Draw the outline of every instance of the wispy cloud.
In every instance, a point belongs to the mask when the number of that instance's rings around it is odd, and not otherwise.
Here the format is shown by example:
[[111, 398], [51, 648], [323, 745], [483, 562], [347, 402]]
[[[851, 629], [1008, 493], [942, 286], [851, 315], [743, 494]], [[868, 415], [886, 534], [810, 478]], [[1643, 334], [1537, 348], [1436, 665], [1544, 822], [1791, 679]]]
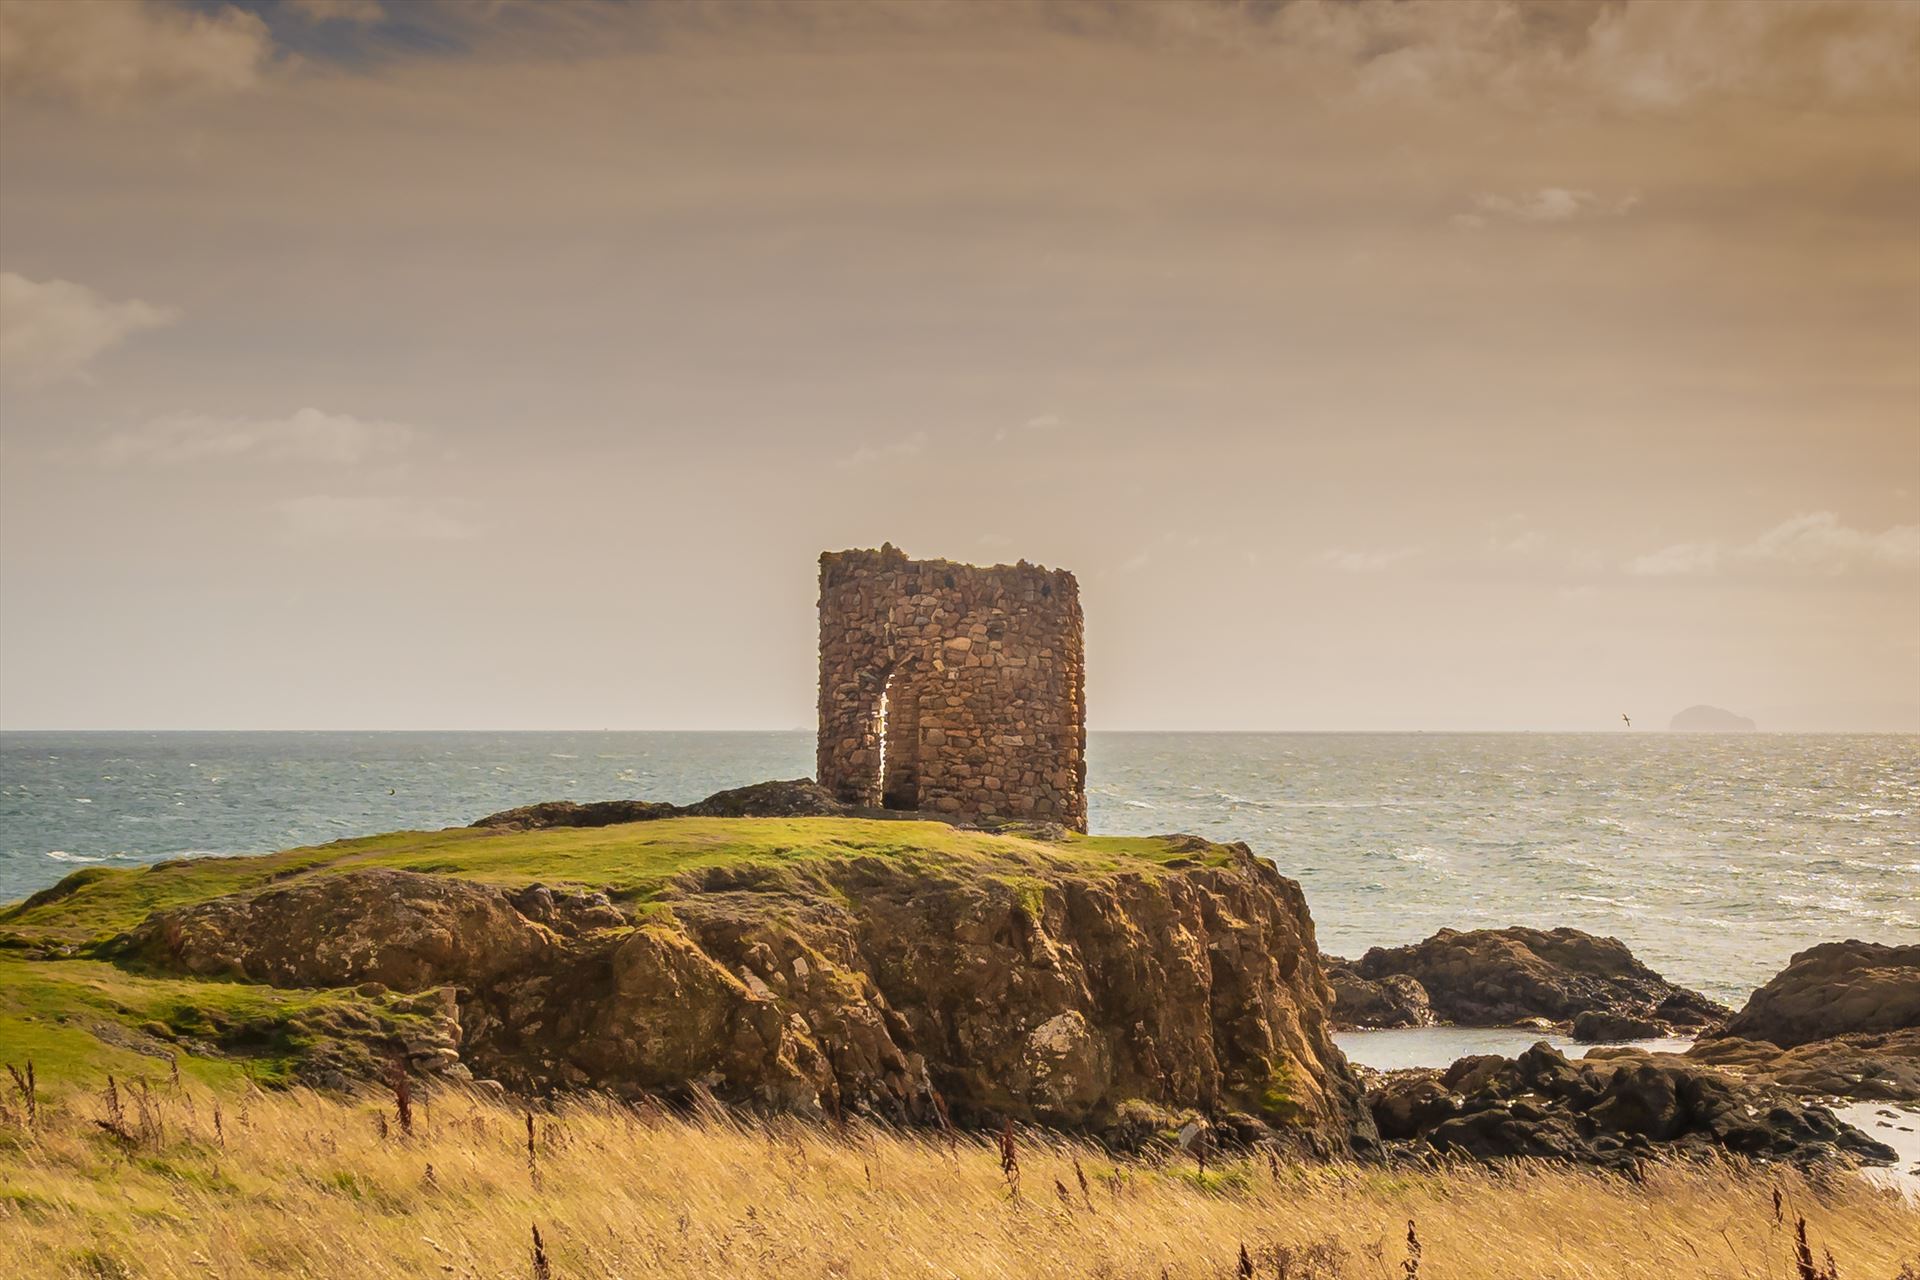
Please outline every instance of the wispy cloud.
[[267, 24], [258, 16], [230, 6], [209, 10], [147, 0], [8, 0], [0, 6], [0, 97], [34, 97], [66, 101], [91, 108], [116, 108], [154, 97], [247, 89], [257, 82], [273, 51]]
[[1362, 549], [1331, 548], [1321, 552], [1312, 558], [1312, 562], [1324, 568], [1346, 573], [1378, 573], [1423, 555], [1423, 549], [1418, 547], [1398, 547], [1396, 548]]
[[1843, 572], [1851, 568], [1872, 567], [1903, 569], [1920, 568], [1920, 525], [1897, 525], [1878, 532], [1864, 531], [1841, 524], [1835, 512], [1816, 512], [1796, 516], [1767, 531], [1741, 551], [1744, 557], [1829, 572]]
[[1468, 229], [1480, 229], [1495, 221], [1541, 224], [1562, 223], [1581, 219], [1615, 217], [1626, 214], [1639, 205], [1640, 197], [1636, 194], [1614, 197], [1603, 197], [1591, 191], [1564, 187], [1546, 187], [1516, 195], [1484, 194], [1476, 199], [1473, 211], [1454, 215], [1453, 224]]
[[158, 417], [136, 429], [110, 436], [97, 452], [102, 461], [122, 465], [141, 462], [173, 464], [247, 457], [347, 465], [405, 449], [419, 434], [416, 428], [397, 423], [364, 420], [343, 414], [330, 414], [309, 406], [281, 419], [241, 419], [182, 413]]
[[1731, 545], [1713, 542], [1685, 542], [1669, 546], [1628, 561], [1629, 573], [1645, 576], [1701, 575], [1732, 568], [1784, 568], [1834, 575], [1867, 570], [1910, 570], [1920, 568], [1920, 525], [1896, 525], [1880, 531], [1861, 530], [1843, 524], [1835, 512], [1821, 511], [1793, 516], [1746, 543]]
[[929, 443], [929, 437], [925, 431], [916, 431], [898, 440], [878, 445], [863, 445], [851, 453], [836, 459], [834, 465], [841, 469], [854, 469], [888, 461], [898, 460], [919, 455], [925, 451]]
[[1715, 569], [1720, 560], [1721, 552], [1715, 544], [1703, 542], [1686, 542], [1671, 545], [1633, 559], [1626, 566], [1628, 572], [1640, 576], [1674, 576], [1707, 573]]
[[278, 504], [278, 511], [290, 533], [304, 539], [331, 541], [458, 541], [478, 537], [480, 529], [449, 501], [408, 496], [312, 494], [285, 500]]
[[[179, 317], [176, 310], [138, 300], [110, 301], [84, 285], [58, 279], [37, 282], [11, 272], [0, 273], [0, 379], [12, 385], [35, 387], [85, 376], [89, 362], [133, 334], [172, 323]], [[4, 33], [0, 33], [0, 49], [5, 47]]]

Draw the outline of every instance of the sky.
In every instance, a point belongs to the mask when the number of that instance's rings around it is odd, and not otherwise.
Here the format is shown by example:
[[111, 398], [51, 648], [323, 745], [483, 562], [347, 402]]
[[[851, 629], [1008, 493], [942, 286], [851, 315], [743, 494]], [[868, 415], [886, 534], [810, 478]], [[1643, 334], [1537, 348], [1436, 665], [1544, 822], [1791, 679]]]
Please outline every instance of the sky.
[[892, 3], [89, 3], [10, 0], [0, 8], [0, 728], [791, 728], [814, 724], [818, 553], [891, 541], [917, 557], [1045, 563], [1077, 572], [1087, 620], [1089, 722], [1094, 729], [1597, 729], [1651, 725], [1704, 701], [1782, 729], [1920, 731], [1920, 3]]

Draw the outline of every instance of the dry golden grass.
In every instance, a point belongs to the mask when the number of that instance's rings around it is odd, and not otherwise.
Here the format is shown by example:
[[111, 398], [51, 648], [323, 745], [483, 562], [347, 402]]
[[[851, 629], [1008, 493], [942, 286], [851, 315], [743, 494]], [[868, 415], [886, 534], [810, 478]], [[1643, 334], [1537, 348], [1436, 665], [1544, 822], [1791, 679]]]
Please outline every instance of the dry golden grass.
[[[1010, 1188], [998, 1139], [921, 1137], [857, 1128], [844, 1134], [787, 1122], [762, 1126], [717, 1116], [698, 1120], [586, 1101], [534, 1116], [510, 1104], [460, 1092], [412, 1097], [413, 1135], [403, 1136], [391, 1100], [349, 1102], [304, 1092], [215, 1094], [188, 1081], [118, 1091], [118, 1134], [101, 1127], [110, 1110], [100, 1095], [43, 1097], [37, 1127], [27, 1131], [16, 1097], [0, 1133], [0, 1275], [203, 1277], [717, 1277], [1230, 1277], [1242, 1275], [1241, 1248], [1257, 1277], [1476, 1280], [1614, 1277], [1792, 1280], [1795, 1219], [1804, 1214], [1816, 1261], [1830, 1249], [1840, 1280], [1890, 1280], [1907, 1268], [1920, 1278], [1920, 1209], [1847, 1175], [1816, 1184], [1790, 1172], [1737, 1166], [1658, 1169], [1643, 1183], [1539, 1166], [1414, 1173], [1240, 1161], [1208, 1168], [1116, 1162], [1094, 1149], [1018, 1135], [1017, 1194]], [[1408, 1271], [1408, 1220], [1418, 1224], [1418, 1271]]]

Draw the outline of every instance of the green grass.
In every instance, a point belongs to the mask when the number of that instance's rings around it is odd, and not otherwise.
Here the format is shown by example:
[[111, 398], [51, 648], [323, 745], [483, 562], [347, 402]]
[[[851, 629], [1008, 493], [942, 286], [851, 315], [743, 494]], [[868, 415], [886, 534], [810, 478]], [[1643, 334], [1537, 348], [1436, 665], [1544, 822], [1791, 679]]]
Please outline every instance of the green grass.
[[435, 832], [399, 832], [256, 857], [181, 860], [138, 869], [84, 868], [50, 889], [0, 911], [0, 937], [11, 933], [17, 945], [98, 943], [135, 926], [155, 910], [248, 891], [294, 877], [377, 867], [450, 875], [512, 888], [537, 882], [602, 889], [621, 899], [652, 898], [677, 875], [717, 867], [756, 868], [775, 875], [821, 859], [883, 858], [938, 879], [968, 869], [1020, 884], [1040, 872], [1106, 873], [1161, 870], [1169, 861], [1226, 865], [1231, 856], [1219, 846], [1197, 852], [1157, 837], [1073, 836], [1063, 842], [959, 830], [939, 822], [825, 818], [761, 819], [679, 818], [606, 827], [505, 832], [458, 828]]
[[317, 1047], [371, 1026], [406, 1027], [419, 1016], [391, 1008], [391, 1003], [340, 990], [283, 990], [261, 985], [139, 974], [100, 960], [0, 957], [0, 1060], [21, 1066], [31, 1059], [42, 1086], [97, 1088], [107, 1077], [166, 1079], [176, 1053], [181, 1073], [211, 1085], [236, 1085], [249, 1076], [263, 1084], [280, 1083]]

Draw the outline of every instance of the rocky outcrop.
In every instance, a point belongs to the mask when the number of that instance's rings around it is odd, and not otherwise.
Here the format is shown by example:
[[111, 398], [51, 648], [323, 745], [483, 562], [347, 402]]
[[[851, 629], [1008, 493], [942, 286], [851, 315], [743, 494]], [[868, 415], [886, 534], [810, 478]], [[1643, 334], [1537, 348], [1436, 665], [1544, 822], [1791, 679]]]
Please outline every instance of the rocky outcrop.
[[1384, 985], [1396, 979], [1416, 983], [1431, 1020], [1466, 1025], [1514, 1025], [1537, 1019], [1570, 1026], [1581, 1038], [1614, 1039], [1693, 1032], [1726, 1016], [1728, 1010], [1707, 998], [1671, 983], [1638, 961], [1622, 942], [1563, 927], [1549, 931], [1515, 927], [1462, 932], [1445, 928], [1419, 944], [1395, 948], [1373, 948], [1350, 967], [1350, 973], [1372, 987], [1350, 982], [1336, 988], [1344, 996], [1335, 1014], [1347, 1026], [1422, 1025], [1413, 1021], [1367, 1021], [1369, 1016], [1384, 1012], [1390, 1018], [1418, 1017], [1419, 999], [1410, 987]]
[[1822, 1106], [1808, 1105], [1674, 1056], [1614, 1050], [1573, 1063], [1543, 1042], [1515, 1058], [1490, 1056], [1463, 1058], [1443, 1071], [1395, 1072], [1368, 1096], [1380, 1137], [1390, 1150], [1416, 1150], [1481, 1159], [1527, 1157], [1593, 1164], [1630, 1172], [1650, 1158], [1728, 1153], [1807, 1164], [1825, 1161], [1891, 1163], [1897, 1153], [1840, 1121]]
[[1334, 996], [1335, 1020], [1340, 1028], [1406, 1028], [1432, 1025], [1434, 1020], [1425, 989], [1417, 980], [1401, 974], [1389, 974], [1377, 981], [1362, 977], [1351, 962], [1336, 956], [1325, 956], [1323, 961]]
[[1787, 1048], [1769, 1042], [1730, 1037], [1701, 1040], [1689, 1049], [1686, 1056], [1756, 1082], [1775, 1086], [1799, 1095], [1871, 1101], [1920, 1102], [1920, 1029], [1911, 1028], [1894, 1032], [1849, 1034]]
[[1717, 1032], [1718, 1036], [1770, 1042], [1785, 1049], [1852, 1033], [1884, 1033], [1920, 1027], [1920, 945], [1894, 946], [1852, 940], [1822, 944], [1793, 955], [1787, 967], [1753, 994], [1744, 1007]]
[[1758, 990], [1723, 1026], [1708, 1030], [1687, 1056], [1746, 1078], [1803, 1094], [1873, 1101], [1920, 1101], [1920, 945], [1894, 946], [1852, 940], [1818, 945], [1793, 956], [1786, 968]]
[[560, 827], [598, 827], [679, 817], [788, 817], [845, 815], [854, 811], [838, 801], [810, 778], [760, 783], [717, 792], [701, 801], [687, 806], [637, 800], [614, 800], [593, 802], [551, 801], [505, 810], [479, 819], [471, 826], [513, 831]]
[[1198, 1114], [1245, 1136], [1270, 1135], [1308, 1150], [1345, 1151], [1372, 1140], [1357, 1081], [1331, 1040], [1330, 998], [1301, 889], [1244, 848], [1198, 843], [1195, 857], [1095, 866], [1021, 852], [1016, 876], [969, 859], [854, 857], [708, 866], [680, 874], [642, 906], [536, 885], [512, 890], [440, 875], [347, 867], [152, 915], [118, 950], [160, 968], [299, 987], [378, 983], [402, 992], [447, 991], [457, 1017], [459, 1065], [527, 1093], [588, 1087], [624, 1094], [711, 1095], [743, 1106], [808, 1114], [854, 1110], [901, 1121], [993, 1122], [1001, 1117], [1114, 1136], [1171, 1126]]

